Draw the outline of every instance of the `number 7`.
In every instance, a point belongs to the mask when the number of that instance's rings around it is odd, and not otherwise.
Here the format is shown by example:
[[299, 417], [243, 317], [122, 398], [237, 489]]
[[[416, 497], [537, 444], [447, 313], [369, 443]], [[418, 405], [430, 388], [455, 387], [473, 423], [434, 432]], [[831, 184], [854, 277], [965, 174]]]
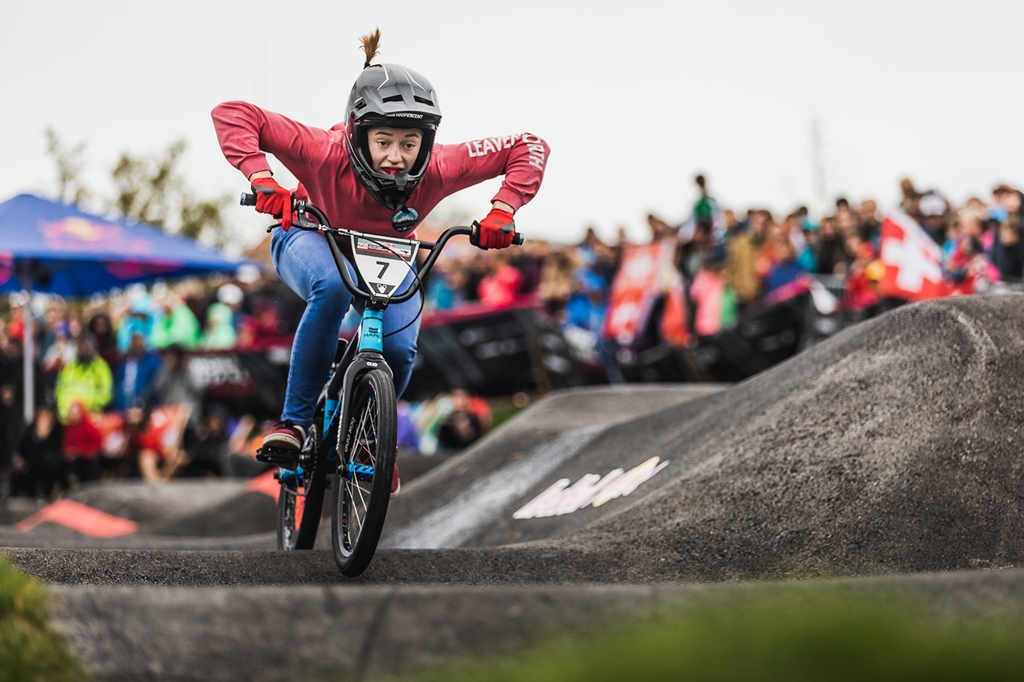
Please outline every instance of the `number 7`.
[[381, 261], [376, 261], [376, 264], [383, 266], [380, 271], [378, 275], [377, 279], [381, 279], [384, 275], [390, 264], [389, 262]]

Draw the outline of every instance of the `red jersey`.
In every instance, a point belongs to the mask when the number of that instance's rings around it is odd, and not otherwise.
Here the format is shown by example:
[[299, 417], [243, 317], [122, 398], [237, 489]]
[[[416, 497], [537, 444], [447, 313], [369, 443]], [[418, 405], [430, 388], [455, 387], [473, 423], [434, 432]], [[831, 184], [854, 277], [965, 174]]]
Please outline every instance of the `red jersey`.
[[[394, 230], [391, 221], [394, 212], [376, 201], [363, 186], [350, 166], [344, 124], [337, 124], [329, 130], [313, 128], [245, 102], [235, 101], [221, 104], [213, 109], [212, 115], [220, 146], [226, 158], [248, 178], [254, 173], [270, 169], [264, 153], [272, 153], [301, 183], [299, 193], [308, 195], [311, 202], [324, 211], [332, 226], [388, 236], [410, 237]], [[502, 186], [493, 199], [509, 204], [515, 211], [534, 197], [542, 181], [549, 150], [545, 141], [529, 133], [448, 145], [434, 144], [428, 168], [406, 204], [424, 217], [446, 196], [494, 177], [504, 175]]]

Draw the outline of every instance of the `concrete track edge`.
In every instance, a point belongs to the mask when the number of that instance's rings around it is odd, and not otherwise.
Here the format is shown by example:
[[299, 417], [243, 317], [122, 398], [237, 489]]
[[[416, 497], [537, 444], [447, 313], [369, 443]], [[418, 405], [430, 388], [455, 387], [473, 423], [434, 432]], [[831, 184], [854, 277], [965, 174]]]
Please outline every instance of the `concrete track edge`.
[[701, 584], [603, 585], [547, 585], [484, 587], [459, 585], [395, 586], [159, 587], [53, 586], [55, 618], [83, 662], [102, 680], [213, 680], [370, 679], [378, 672], [397, 672], [467, 656], [513, 654], [555, 632], [583, 631], [629, 615], [650, 615], [675, 605], [703, 600], [761, 595], [774, 592], [837, 589], [857, 594], [880, 593], [922, 604], [937, 612], [962, 618], [984, 617], [996, 613], [1020, 620], [1024, 615], [1024, 569], [1007, 569], [824, 580]]

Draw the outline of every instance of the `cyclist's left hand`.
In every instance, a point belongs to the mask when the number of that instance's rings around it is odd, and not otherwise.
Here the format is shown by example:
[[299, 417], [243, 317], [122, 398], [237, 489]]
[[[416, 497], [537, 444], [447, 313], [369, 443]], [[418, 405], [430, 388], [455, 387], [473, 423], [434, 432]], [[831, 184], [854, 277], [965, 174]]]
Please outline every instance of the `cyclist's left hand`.
[[486, 249], [494, 248], [501, 249], [509, 247], [512, 243], [515, 230], [514, 216], [511, 212], [494, 206], [483, 220], [477, 222], [479, 233], [476, 246]]

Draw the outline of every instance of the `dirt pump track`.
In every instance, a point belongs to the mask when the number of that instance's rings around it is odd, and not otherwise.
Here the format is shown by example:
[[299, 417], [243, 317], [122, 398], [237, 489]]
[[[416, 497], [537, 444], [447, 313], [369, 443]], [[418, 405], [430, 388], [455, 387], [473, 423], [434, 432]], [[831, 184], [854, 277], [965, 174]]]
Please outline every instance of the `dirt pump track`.
[[[381, 550], [362, 579], [346, 582], [332, 569], [329, 553], [318, 551], [285, 555], [267, 551], [274, 540], [253, 519], [265, 513], [254, 493], [241, 491], [238, 534], [223, 522], [202, 537], [182, 535], [181, 529], [201, 526], [202, 507], [189, 506], [186, 526], [157, 520], [122, 538], [92, 539], [44, 524], [27, 533], [0, 527], [0, 543], [11, 560], [55, 586], [64, 599], [63, 619], [89, 661], [87, 642], [113, 641], [113, 626], [84, 612], [107, 599], [109, 617], [132, 603], [158, 605], [171, 591], [185, 604], [216, 598], [229, 613], [257, 589], [273, 602], [275, 590], [331, 591], [322, 595], [341, 605], [376, 594], [415, 601], [414, 592], [456, 606], [470, 590], [498, 590], [494, 619], [522, 598], [528, 623], [554, 622], [569, 627], [575, 614], [609, 613], [627, 603], [645, 607], [657, 600], [644, 585], [676, 591], [680, 583], [963, 571], [961, 581], [991, 580], [981, 569], [1024, 567], [1024, 484], [1019, 427], [1024, 418], [1024, 295], [948, 299], [906, 306], [854, 327], [749, 380], [733, 386], [633, 386], [564, 392], [549, 396], [476, 445], [406, 485], [390, 511]], [[634, 467], [653, 457], [669, 464], [627, 496], [558, 516], [514, 520], [513, 513], [557, 481]], [[511, 628], [470, 640], [480, 645], [524, 641], [526, 627]], [[334, 662], [349, 672], [375, 666], [368, 659]], [[464, 651], [458, 643], [423, 651], [427, 657]], [[622, 583], [603, 609], [597, 596], [611, 583]], [[130, 518], [132, 506], [122, 494], [111, 508]], [[208, 505], [222, 513], [232, 502], [219, 492]], [[544, 607], [546, 596], [570, 589], [555, 609]], [[100, 668], [101, 677], [115, 679], [132, 671]], [[152, 670], [127, 654], [135, 672]], [[191, 679], [187, 670], [175, 668], [174, 679]], [[266, 680], [283, 670], [268, 664]]]

